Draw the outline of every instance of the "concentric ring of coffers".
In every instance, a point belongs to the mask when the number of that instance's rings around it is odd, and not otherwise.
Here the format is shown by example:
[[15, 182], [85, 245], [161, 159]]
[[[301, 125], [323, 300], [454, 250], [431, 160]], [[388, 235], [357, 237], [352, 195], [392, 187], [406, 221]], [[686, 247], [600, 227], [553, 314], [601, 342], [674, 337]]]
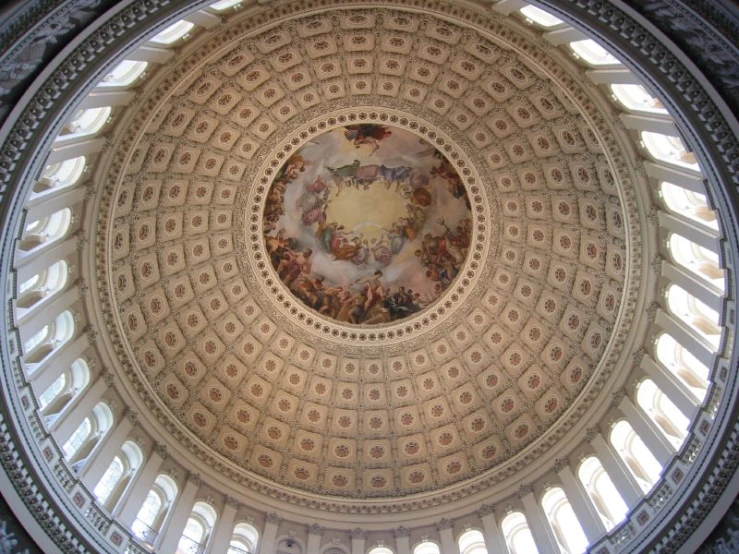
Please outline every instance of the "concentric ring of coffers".
[[[627, 251], [638, 252], [639, 243], [627, 244], [625, 227], [638, 226], [635, 215], [623, 212], [621, 198], [630, 196], [629, 173], [605, 120], [569, 74], [544, 53], [528, 45], [526, 56], [513, 49], [525, 41], [510, 31], [496, 39], [449, 21], [390, 10], [345, 10], [334, 18], [300, 17], [238, 41], [214, 36], [216, 56], [200, 55], [199, 63], [176, 65], [144, 103], [121, 141], [120, 166], [111, 166], [110, 212], [99, 220], [105, 261], [99, 268], [112, 285], [113, 298], [103, 302], [118, 321], [108, 331], [123, 338], [130, 364], [126, 378], [146, 380], [165, 410], [163, 418], [176, 417], [198, 440], [192, 446], [202, 458], [210, 456], [292, 488], [351, 498], [404, 495], [436, 489], [484, 474], [491, 483], [507, 476], [487, 471], [525, 450], [524, 464], [530, 463], [555, 440], [549, 428], [569, 429], [578, 417], [561, 417], [574, 402], [592, 403], [596, 394], [580, 395], [597, 371], [602, 384], [619, 356], [607, 345], [628, 332], [629, 314], [619, 317], [624, 290], [633, 295], [639, 283], [626, 263]], [[394, 331], [342, 328], [313, 308], [303, 311], [270, 261], [263, 220], [270, 185], [296, 152], [325, 131], [359, 124], [406, 126], [427, 143], [441, 138], [459, 175], [477, 173], [478, 195], [466, 181], [476, 225], [484, 224], [485, 256], [475, 260], [476, 281], [465, 284], [466, 301], [443, 313], [445, 298]], [[387, 186], [383, 176], [369, 186]]]

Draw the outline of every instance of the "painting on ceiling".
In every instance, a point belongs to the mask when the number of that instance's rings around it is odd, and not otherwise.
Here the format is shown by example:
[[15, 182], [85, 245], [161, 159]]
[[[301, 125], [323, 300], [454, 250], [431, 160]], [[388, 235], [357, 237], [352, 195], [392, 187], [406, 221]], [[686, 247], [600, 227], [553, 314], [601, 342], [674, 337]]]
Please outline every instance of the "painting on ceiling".
[[263, 214], [265, 247], [274, 269], [285, 286], [306, 306], [328, 318], [348, 324], [376, 325], [396, 321], [413, 315], [436, 301], [456, 278], [470, 249], [472, 220], [469, 200], [461, 179], [452, 165], [438, 150], [417, 135], [393, 126], [376, 124], [356, 124], [327, 131], [302, 146], [279, 170], [268, 193]]

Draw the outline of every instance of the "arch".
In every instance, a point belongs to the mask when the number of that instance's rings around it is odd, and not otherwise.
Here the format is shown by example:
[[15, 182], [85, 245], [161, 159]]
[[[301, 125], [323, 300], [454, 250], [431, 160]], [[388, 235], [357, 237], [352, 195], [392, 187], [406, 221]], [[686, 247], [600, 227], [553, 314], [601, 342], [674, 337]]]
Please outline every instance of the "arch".
[[257, 530], [252, 524], [241, 522], [236, 524], [233, 531], [232, 536], [227, 554], [255, 554], [258, 542], [259, 534]]
[[87, 166], [87, 160], [85, 156], [80, 156], [72, 158], [46, 166], [39, 179], [35, 184], [33, 188], [33, 193], [40, 194], [53, 190], [57, 190], [73, 186], [79, 181]]
[[424, 541], [415, 546], [413, 550], [413, 554], [441, 554], [440, 546], [436, 543], [431, 541]]
[[565, 554], [581, 554], [588, 548], [588, 541], [565, 493], [563, 489], [559, 487], [550, 488], [542, 497], [541, 504], [561, 550]]
[[721, 339], [720, 317], [718, 313], [678, 285], [672, 284], [667, 287], [666, 297], [668, 309], [672, 314], [685, 323], [691, 329], [712, 345], [714, 352], [718, 349]]
[[586, 40], [573, 41], [569, 45], [573, 52], [580, 58], [590, 65], [594, 66], [615, 65], [621, 65], [621, 63], [614, 55], [610, 53], [593, 39], [584, 39]]
[[112, 112], [112, 108], [108, 105], [103, 107], [93, 108], [78, 110], [74, 117], [64, 126], [59, 136], [64, 139], [85, 137], [93, 135], [99, 132], [107, 122]]
[[621, 103], [623, 107], [632, 112], [636, 112], [666, 114], [668, 113], [661, 101], [657, 98], [651, 95], [644, 86], [633, 84], [611, 84], [610, 88], [616, 100]]
[[67, 233], [71, 226], [72, 220], [72, 211], [68, 208], [64, 208], [46, 217], [38, 219], [26, 224], [19, 246], [19, 249], [26, 252], [33, 250], [40, 246], [53, 243], [63, 238]]
[[718, 231], [718, 221], [716, 212], [709, 207], [706, 195], [692, 191], [680, 186], [663, 180], [660, 184], [660, 193], [664, 201], [667, 210], [671, 212], [686, 218], [700, 225]]
[[507, 515], [501, 522], [501, 528], [508, 550], [510, 554], [538, 554], [538, 550], [526, 518], [522, 512], [516, 511]]
[[383, 546], [378, 546], [369, 551], [367, 554], [394, 554], [394, 553], [390, 548]]
[[469, 529], [462, 534], [458, 539], [458, 543], [460, 554], [488, 554], [487, 548], [485, 544], [484, 535], [479, 530], [473, 529]]
[[71, 463], [76, 465], [85, 460], [95, 446], [106, 434], [112, 426], [114, 420], [112, 412], [109, 407], [105, 402], [100, 402], [92, 409], [92, 414], [84, 419], [62, 447], [66, 459]]
[[177, 554], [200, 554], [202, 548], [204, 548], [214, 528], [217, 517], [215, 510], [206, 502], [199, 501], [195, 503], [177, 547]]
[[144, 543], [153, 546], [162, 528], [164, 521], [178, 494], [178, 487], [175, 481], [167, 475], [159, 474], [156, 478], [131, 527], [132, 532]]
[[63, 290], [68, 281], [69, 267], [65, 260], [60, 260], [51, 265], [45, 270], [30, 277], [18, 285], [18, 297], [16, 301], [16, 307], [27, 310], [36, 307]]
[[526, 18], [532, 22], [542, 27], [548, 28], [557, 26], [563, 24], [563, 21], [544, 10], [535, 6], [528, 5], [518, 11]]
[[686, 439], [690, 422], [674, 404], [657, 386], [652, 380], [647, 378], [641, 381], [637, 388], [637, 403], [642, 409], [657, 426], [666, 438], [678, 449]]
[[126, 87], [132, 84], [143, 75], [149, 63], [145, 61], [123, 60], [114, 68], [98, 83], [97, 87]]
[[186, 37], [193, 28], [194, 24], [185, 20], [181, 20], [166, 28], [150, 39], [150, 42], [163, 45], [170, 45], [179, 40]]
[[143, 455], [138, 445], [131, 441], [126, 441], [122, 446], [119, 454], [115, 456], [113, 460], [93, 490], [93, 493], [101, 504], [110, 511], [117, 503], [126, 487], [140, 466], [143, 460]]
[[699, 167], [694, 154], [687, 149], [685, 145], [679, 137], [667, 135], [650, 131], [642, 131], [641, 136], [642, 142], [647, 152], [654, 160], [666, 163], [675, 166], [691, 169], [695, 171], [699, 171]]
[[613, 426], [608, 439], [646, 494], [658, 481], [662, 471], [662, 467], [628, 422], [621, 420]]
[[[74, 318], [72, 314], [69, 310], [65, 310], [60, 314], [50, 323], [44, 326], [31, 336], [26, 339], [23, 344], [24, 352], [24, 362], [27, 364], [36, 364], [46, 358], [53, 352], [57, 350], [74, 336], [75, 326]], [[32, 373], [32, 368], [29, 368], [29, 373]]]
[[320, 549], [320, 554], [352, 554], [349, 548], [343, 545], [325, 545]]
[[583, 460], [578, 469], [578, 476], [603, 523], [608, 532], [625, 518], [628, 513], [628, 509], [622, 497], [598, 458], [591, 456]]
[[709, 369], [670, 335], [662, 332], [655, 341], [655, 349], [657, 361], [680, 380], [698, 400], [703, 400], [707, 394]]
[[41, 413], [45, 416], [50, 416], [58, 414], [87, 387], [90, 381], [90, 372], [89, 367], [85, 360], [78, 358], [71, 365], [68, 369], [62, 372], [59, 376], [43, 393], [38, 396], [38, 400]]
[[668, 239], [668, 250], [675, 263], [685, 268], [705, 282], [715, 286], [721, 293], [725, 292], [725, 279], [724, 272], [720, 265], [719, 254], [696, 244], [684, 237], [675, 233], [671, 233]]

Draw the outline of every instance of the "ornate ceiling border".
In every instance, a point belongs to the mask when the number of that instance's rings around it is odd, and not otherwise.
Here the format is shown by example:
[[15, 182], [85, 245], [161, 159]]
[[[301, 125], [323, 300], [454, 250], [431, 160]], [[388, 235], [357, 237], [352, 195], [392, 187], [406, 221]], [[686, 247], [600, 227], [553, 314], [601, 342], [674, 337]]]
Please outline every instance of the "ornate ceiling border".
[[[707, 161], [713, 156], [725, 164], [722, 170], [717, 170], [714, 163], [711, 182], [717, 197], [726, 200], [726, 204], [718, 203], [729, 226], [730, 250], [736, 252], [736, 220], [730, 206], [734, 205], [733, 190], [727, 193], [721, 189], [719, 176], [725, 177], [727, 182], [735, 182], [735, 161], [739, 159], [736, 138], [728, 128], [720, 113], [692, 74], [684, 69], [670, 52], [633, 20], [604, 2], [572, 4], [566, 6], [569, 17], [593, 24], [591, 30], [599, 27], [604, 20], [611, 24], [597, 33], [612, 43], [622, 41], [650, 52], [657, 51], [658, 56], [632, 62], [644, 67], [652, 66], [652, 71], [657, 74], [663, 71], [678, 88], [686, 93], [687, 108], [679, 110], [684, 122], [689, 121], [695, 126], [692, 138], [700, 137], [706, 146], [700, 153], [701, 159]], [[698, 525], [721, 495], [722, 487], [731, 477], [738, 462], [736, 454], [737, 444], [734, 440], [720, 440], [732, 430], [739, 431], [736, 421], [734, 404], [725, 402], [718, 422], [711, 434], [714, 452], [721, 451], [720, 459], [716, 460], [714, 473], [703, 485], [690, 489], [694, 493], [679, 506], [685, 508], [690, 500], [695, 499], [681, 520], [661, 521], [660, 530], [664, 536], [659, 550], [674, 551]], [[50, 101], [62, 95], [59, 87], [46, 85], [18, 120], [2, 151], [0, 167], [3, 184], [2, 194], [6, 196], [19, 190], [19, 175], [11, 174], [21, 159], [33, 168], [32, 156], [28, 155], [29, 139], [33, 137], [32, 128], [37, 132], [43, 132], [57, 124], [59, 110], [46, 111], [54, 104]], [[24, 462], [36, 467], [26, 455], [32, 443], [14, 434], [20, 431], [16, 417], [10, 414], [10, 408], [18, 399], [6, 388], [7, 403], [3, 407], [4, 448], [3, 465], [24, 497], [33, 498], [39, 491], [34, 483], [35, 477], [22, 469]], [[94, 63], [100, 53], [88, 46], [81, 57], [73, 57], [65, 62], [50, 83], [62, 84], [78, 76], [79, 69]], [[47, 519], [46, 529], [55, 528], [64, 535], [64, 531], [52, 506], [47, 504], [35, 510], [39, 520]], [[6, 232], [3, 247], [3, 276], [8, 283], [8, 258], [11, 247]], [[6, 374], [12, 366], [9, 356], [14, 350], [15, 341], [11, 338], [10, 349], [2, 349], [3, 363]], [[710, 473], [713, 459], [696, 462], [696, 471]], [[112, 44], [117, 33], [106, 32], [97, 37], [101, 44]], [[728, 398], [737, 389], [736, 374], [726, 384]], [[17, 221], [19, 206], [10, 206], [16, 212], [5, 221], [12, 224]], [[730, 367], [736, 367], [736, 353], [733, 354]], [[15, 441], [20, 440], [25, 445], [19, 451]], [[664, 81], [657, 89], [666, 91]], [[678, 524], [670, 530], [664, 526]], [[674, 102], [673, 108], [679, 107], [680, 102]], [[54, 485], [50, 480], [43, 486]], [[647, 69], [639, 72], [647, 76]]]

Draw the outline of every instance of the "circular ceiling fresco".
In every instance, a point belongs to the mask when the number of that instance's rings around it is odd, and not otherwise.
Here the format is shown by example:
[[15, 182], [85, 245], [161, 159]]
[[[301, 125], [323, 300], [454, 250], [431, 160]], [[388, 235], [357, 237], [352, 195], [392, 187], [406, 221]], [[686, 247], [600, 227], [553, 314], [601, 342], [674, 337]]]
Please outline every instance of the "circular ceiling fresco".
[[265, 245], [273, 267], [284, 285], [308, 307], [338, 322], [371, 325], [387, 323], [408, 317], [436, 301], [458, 275], [469, 251], [472, 232], [472, 216], [466, 190], [456, 170], [438, 149], [407, 130], [382, 124], [360, 123], [331, 130], [316, 137], [291, 156], [276, 175], [268, 194], [264, 210]]

